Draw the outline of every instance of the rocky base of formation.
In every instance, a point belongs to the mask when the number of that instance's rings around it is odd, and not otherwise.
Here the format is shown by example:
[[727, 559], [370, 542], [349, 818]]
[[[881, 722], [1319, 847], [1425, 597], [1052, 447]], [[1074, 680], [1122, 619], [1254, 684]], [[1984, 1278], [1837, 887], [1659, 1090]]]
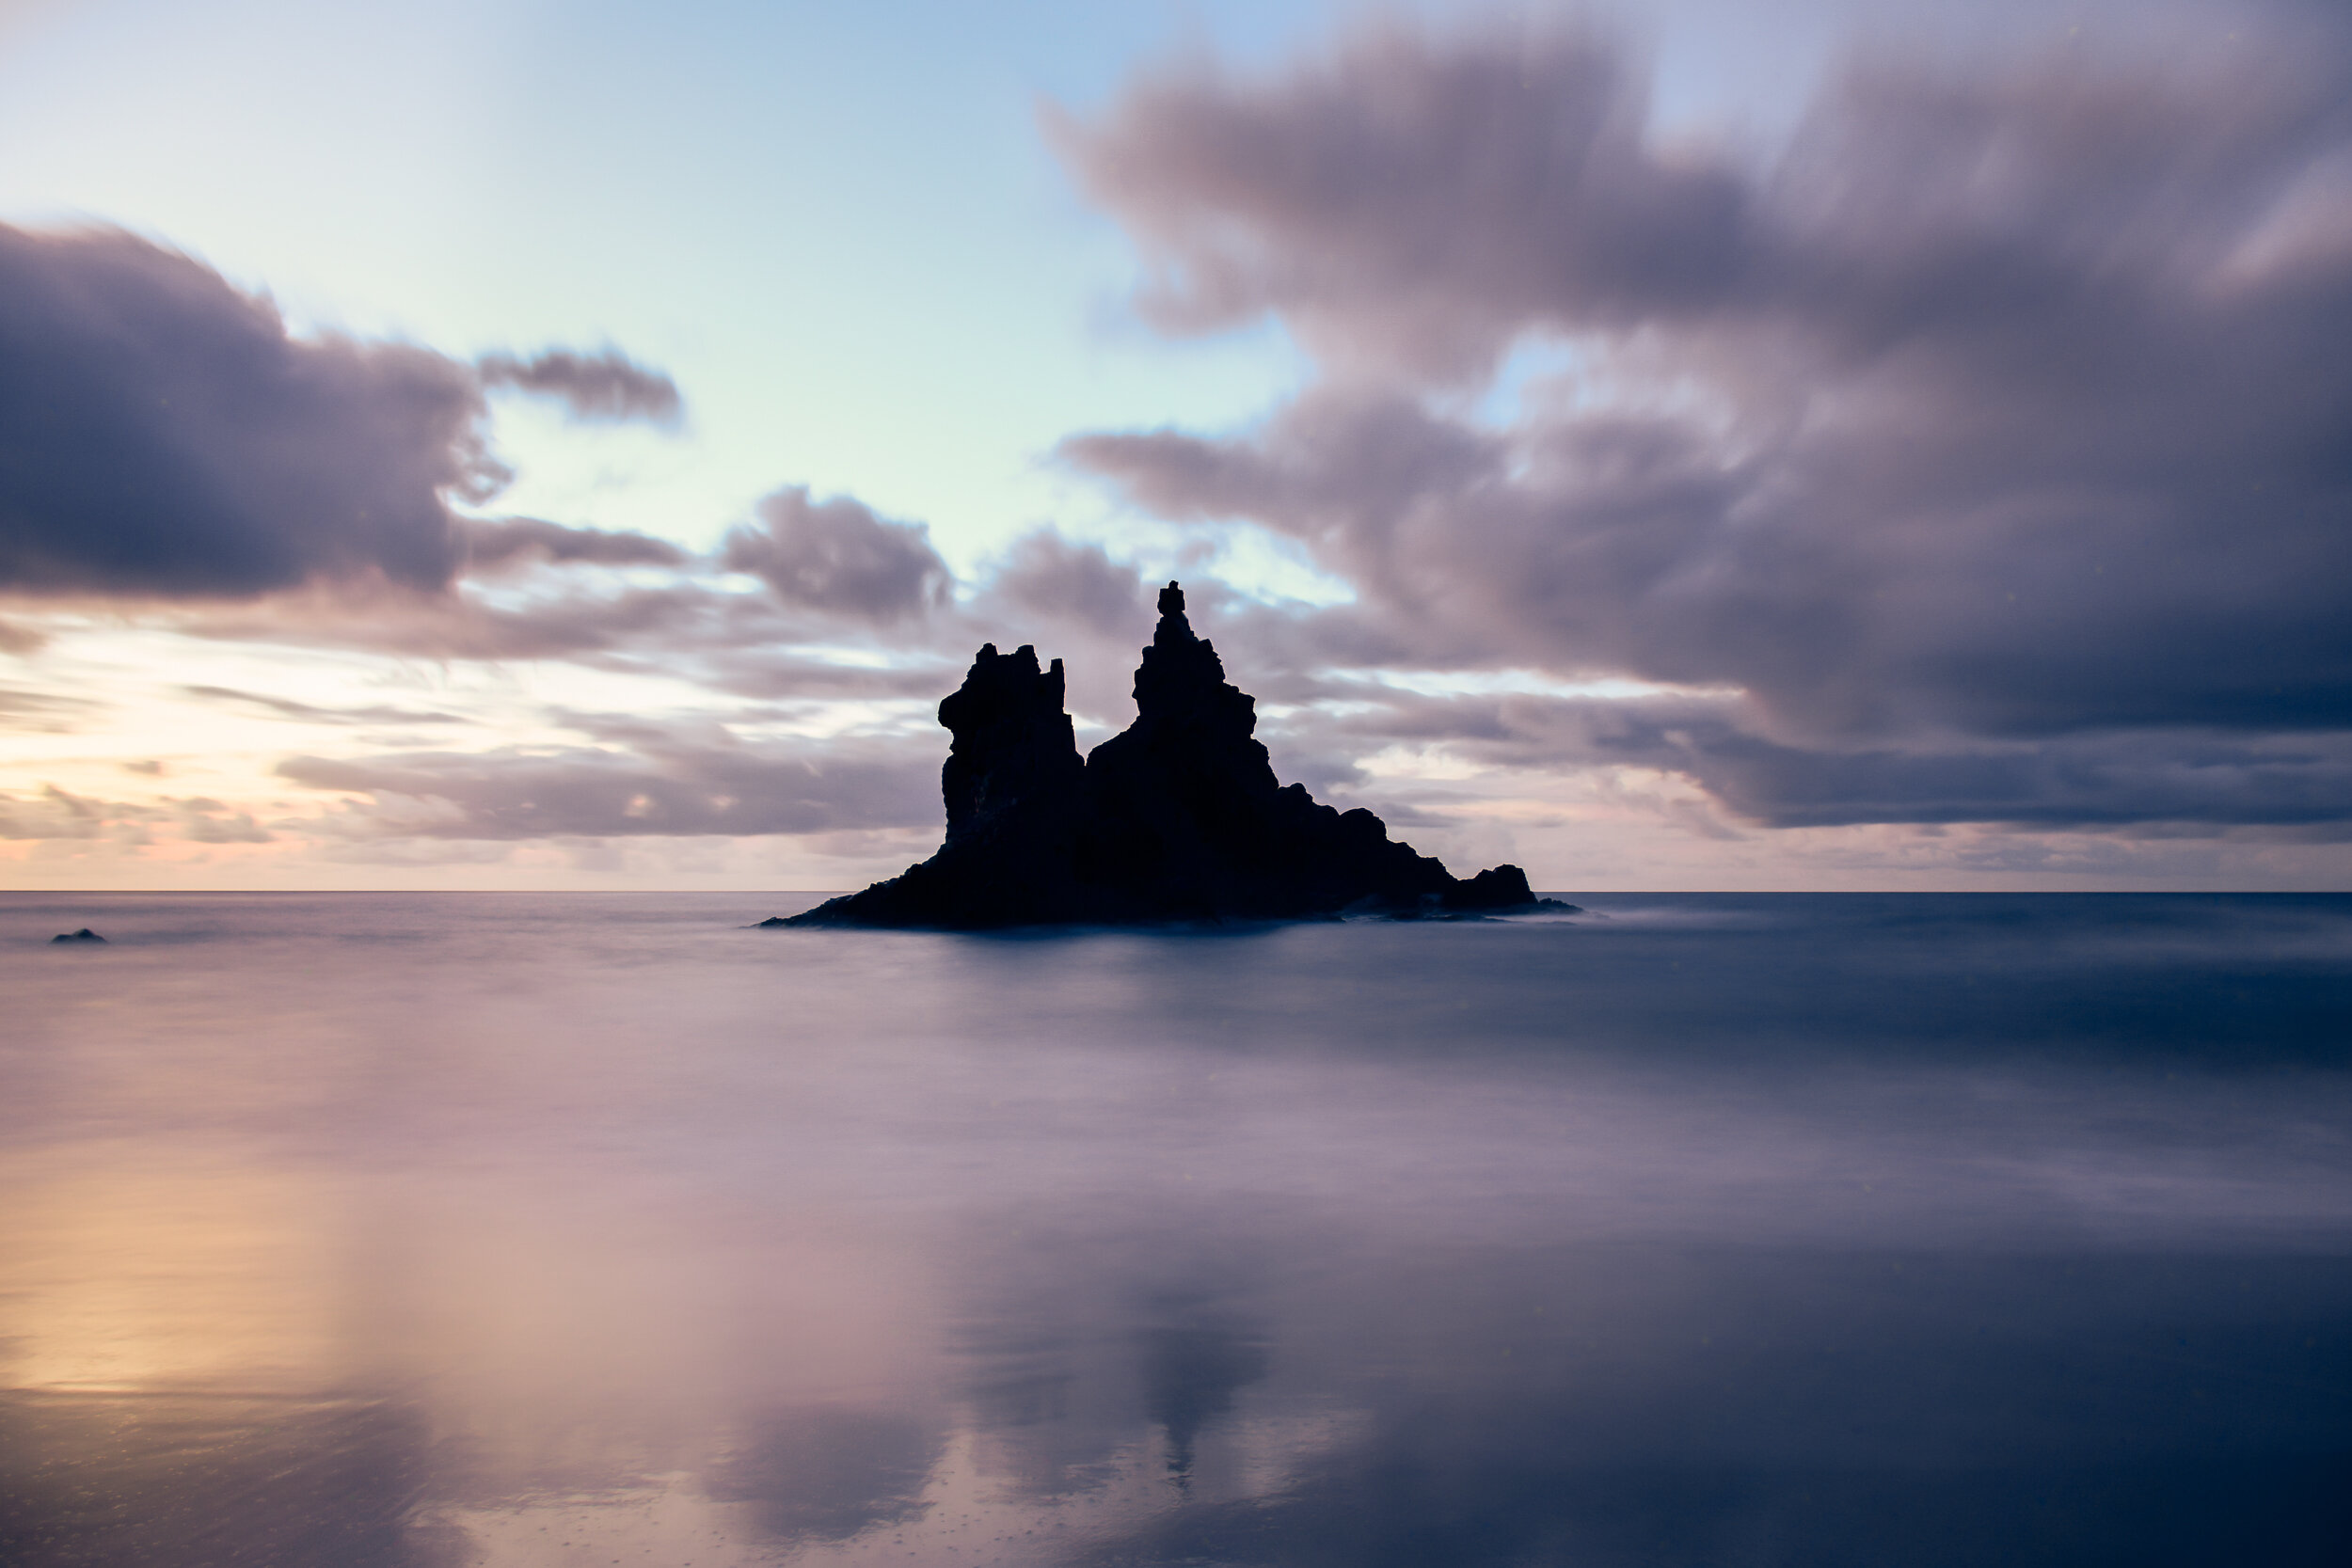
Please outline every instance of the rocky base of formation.
[[1279, 785], [1255, 732], [1254, 700], [1228, 683], [1213, 645], [1191, 631], [1181, 589], [1172, 581], [1159, 597], [1160, 621], [1136, 676], [1136, 721], [1081, 758], [1066, 711], [1062, 663], [1041, 670], [1032, 646], [1006, 655], [983, 646], [961, 689], [943, 701], [938, 717], [954, 736], [943, 777], [948, 829], [941, 850], [899, 876], [767, 926], [848, 926], [965, 929], [1025, 926], [1315, 918], [1366, 913], [1400, 918], [1451, 918], [1573, 908], [1534, 895], [1520, 868], [1502, 864], [1464, 880], [1389, 835], [1376, 815], [1318, 804], [1300, 784]]

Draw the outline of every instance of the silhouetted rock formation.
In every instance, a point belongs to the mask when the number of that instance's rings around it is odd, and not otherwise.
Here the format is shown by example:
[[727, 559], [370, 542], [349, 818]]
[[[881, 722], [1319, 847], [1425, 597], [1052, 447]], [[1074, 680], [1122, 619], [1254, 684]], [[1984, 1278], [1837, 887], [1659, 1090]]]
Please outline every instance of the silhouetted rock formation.
[[56, 935], [51, 940], [53, 944], [59, 943], [103, 943], [107, 940], [88, 927], [82, 927], [71, 933]]
[[1081, 760], [1066, 712], [1061, 661], [1041, 672], [1032, 646], [1006, 655], [984, 645], [961, 689], [942, 702], [939, 718], [954, 737], [943, 778], [948, 826], [941, 851], [898, 877], [770, 926], [833, 925], [959, 928], [1078, 923], [1127, 924], [1222, 918], [1281, 919], [1368, 911], [1409, 918], [1569, 908], [1533, 896], [1522, 870], [1505, 864], [1459, 881], [1437, 861], [1389, 838], [1381, 819], [1362, 808], [1342, 813], [1276, 781], [1265, 748], [1254, 739], [1254, 700], [1230, 684], [1212, 644], [1191, 631], [1181, 589], [1172, 581], [1159, 596], [1160, 620], [1136, 676], [1136, 721]]

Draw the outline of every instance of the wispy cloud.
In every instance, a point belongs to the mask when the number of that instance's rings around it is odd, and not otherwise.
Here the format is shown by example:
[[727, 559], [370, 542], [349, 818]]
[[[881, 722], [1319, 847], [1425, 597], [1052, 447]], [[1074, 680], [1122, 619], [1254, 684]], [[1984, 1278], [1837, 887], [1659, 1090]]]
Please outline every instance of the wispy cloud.
[[936, 760], [930, 748], [875, 742], [748, 744], [707, 725], [689, 734], [673, 725], [636, 724], [627, 742], [605, 747], [509, 748], [485, 752], [397, 752], [352, 760], [298, 755], [279, 765], [278, 774], [298, 784], [366, 798], [367, 803], [346, 825], [360, 835], [490, 840], [569, 836], [803, 834], [928, 824], [938, 816]]
[[565, 405], [572, 419], [586, 422], [643, 421], [674, 425], [682, 416], [684, 404], [678, 388], [667, 373], [637, 364], [616, 348], [608, 347], [591, 356], [565, 349], [549, 349], [525, 358], [506, 352], [488, 354], [475, 362], [478, 372], [485, 387], [510, 388], [555, 398]]
[[449, 713], [376, 705], [355, 707], [326, 707], [276, 696], [206, 685], [185, 685], [178, 689], [186, 695], [204, 701], [254, 708], [274, 716], [307, 723], [340, 725], [398, 725], [466, 723], [466, 719]]
[[684, 567], [690, 563], [690, 554], [672, 543], [641, 532], [570, 527], [534, 518], [518, 516], [494, 519], [466, 519], [461, 527], [467, 574], [477, 575], [531, 564]]

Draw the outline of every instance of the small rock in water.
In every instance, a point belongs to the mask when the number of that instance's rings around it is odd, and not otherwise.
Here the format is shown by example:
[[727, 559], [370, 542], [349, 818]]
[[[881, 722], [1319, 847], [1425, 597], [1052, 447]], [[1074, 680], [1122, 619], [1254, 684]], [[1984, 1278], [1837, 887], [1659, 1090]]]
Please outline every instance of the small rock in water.
[[85, 927], [71, 933], [56, 935], [52, 940], [53, 943], [103, 943], [107, 940], [88, 927]]

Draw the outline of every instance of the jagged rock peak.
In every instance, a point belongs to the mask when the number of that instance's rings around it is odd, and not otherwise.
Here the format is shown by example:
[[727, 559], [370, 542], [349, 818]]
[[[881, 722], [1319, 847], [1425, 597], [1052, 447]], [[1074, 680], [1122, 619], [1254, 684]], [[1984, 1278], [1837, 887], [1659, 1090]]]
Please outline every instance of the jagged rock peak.
[[1185, 598], [1178, 582], [1172, 579], [1157, 595], [1157, 608], [1159, 616], [1152, 646], [1155, 648], [1187, 648], [1208, 645], [1192, 629], [1185, 612]]
[[1327, 917], [1348, 911], [1416, 918], [1567, 907], [1534, 899], [1519, 868], [1503, 865], [1461, 881], [1436, 861], [1389, 838], [1380, 819], [1361, 807], [1343, 814], [1312, 800], [1301, 785], [1281, 786], [1254, 731], [1254, 700], [1229, 683], [1213, 645], [1191, 629], [1181, 587], [1172, 580], [1159, 595], [1160, 619], [1135, 675], [1136, 721], [1080, 759], [1067, 713], [1062, 662], [1041, 671], [1032, 645], [1007, 655], [988, 643], [938, 713], [953, 738], [942, 780], [948, 826], [939, 853], [893, 879], [773, 925], [854, 925], [968, 929], [1005, 926]]
[[1064, 711], [1065, 674], [1059, 658], [1041, 672], [1033, 644], [1005, 656], [991, 642], [980, 649], [961, 687], [941, 702], [937, 718], [954, 737], [943, 774], [948, 841], [953, 844], [1026, 797], [1074, 789], [1081, 767], [1071, 721]]
[[939, 721], [953, 732], [969, 725], [986, 724], [1009, 714], [1041, 711], [1059, 715], [1065, 700], [1065, 678], [1062, 661], [1057, 659], [1041, 672], [1034, 646], [1025, 643], [1009, 655], [1001, 654], [993, 642], [980, 648], [961, 688], [942, 700]]
[[1155, 721], [1203, 721], [1235, 729], [1245, 737], [1255, 730], [1254, 699], [1229, 684], [1214, 643], [1195, 634], [1186, 617], [1184, 595], [1173, 579], [1158, 595], [1159, 618], [1152, 643], [1143, 650], [1133, 689], [1140, 722], [1150, 728]]

